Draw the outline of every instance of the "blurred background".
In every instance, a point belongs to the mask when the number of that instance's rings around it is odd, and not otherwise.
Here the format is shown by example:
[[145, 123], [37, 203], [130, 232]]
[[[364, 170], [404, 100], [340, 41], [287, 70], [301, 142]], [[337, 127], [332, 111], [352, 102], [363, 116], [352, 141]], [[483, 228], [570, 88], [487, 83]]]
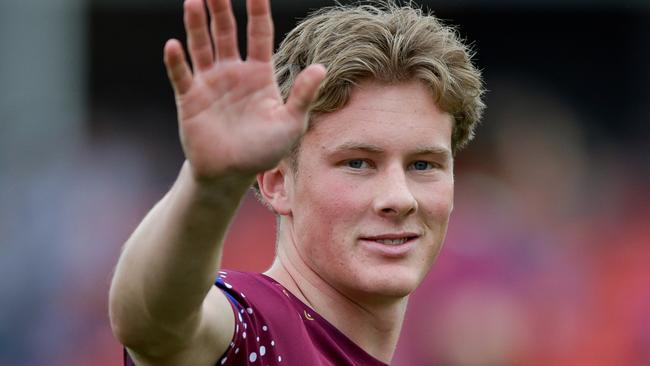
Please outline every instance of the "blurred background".
[[[646, 0], [459, 0], [422, 2], [448, 23], [459, 25], [460, 34], [475, 46], [477, 63], [486, 74], [488, 111], [472, 145], [456, 158], [456, 204], [445, 247], [435, 267], [412, 299], [393, 365], [488, 366], [529, 365], [650, 366], [650, 194], [650, 3]], [[120, 247], [144, 215], [171, 185], [182, 163], [173, 98], [162, 63], [162, 46], [169, 37], [183, 38], [181, 1], [145, 0], [1, 0], [0, 11], [0, 366], [35, 365], [120, 365], [121, 348], [111, 335], [107, 315], [107, 290]], [[254, 198], [247, 197], [227, 241], [225, 267], [262, 272], [272, 262], [274, 219]], [[323, 0], [279, 1], [272, 2], [278, 40], [310, 9], [332, 4]], [[243, 20], [243, 0], [236, 0], [235, 9]]]

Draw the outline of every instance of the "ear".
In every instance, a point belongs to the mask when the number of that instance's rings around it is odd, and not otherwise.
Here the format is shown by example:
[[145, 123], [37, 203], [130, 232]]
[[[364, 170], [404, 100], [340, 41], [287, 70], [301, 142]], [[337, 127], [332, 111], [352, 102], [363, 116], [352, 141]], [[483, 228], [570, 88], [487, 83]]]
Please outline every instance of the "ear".
[[269, 206], [279, 215], [291, 215], [290, 194], [292, 181], [290, 172], [286, 162], [283, 160], [273, 169], [262, 172], [257, 175], [257, 181], [260, 193]]

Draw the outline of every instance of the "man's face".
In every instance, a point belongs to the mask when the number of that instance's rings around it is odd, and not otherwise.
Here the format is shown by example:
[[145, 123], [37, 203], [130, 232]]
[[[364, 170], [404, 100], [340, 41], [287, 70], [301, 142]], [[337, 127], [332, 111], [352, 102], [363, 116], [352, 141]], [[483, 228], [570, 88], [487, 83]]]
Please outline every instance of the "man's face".
[[431, 92], [418, 81], [390, 85], [367, 80], [356, 87], [345, 108], [316, 118], [314, 127], [304, 136], [298, 158], [296, 174], [287, 174], [292, 221], [292, 240], [301, 261], [331, 286], [350, 296], [376, 295], [394, 297], [405, 296], [414, 290], [429, 270], [442, 245], [453, 204], [453, 160], [451, 154], [452, 118], [433, 103]]

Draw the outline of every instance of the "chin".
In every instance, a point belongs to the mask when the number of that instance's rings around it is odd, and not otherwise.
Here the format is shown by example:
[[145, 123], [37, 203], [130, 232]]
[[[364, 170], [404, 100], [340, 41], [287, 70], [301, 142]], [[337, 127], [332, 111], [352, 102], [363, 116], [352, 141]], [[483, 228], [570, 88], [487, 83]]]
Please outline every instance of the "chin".
[[388, 298], [403, 298], [408, 296], [416, 290], [422, 279], [421, 277], [412, 271], [407, 272], [403, 271], [378, 270], [369, 273], [369, 278], [365, 281], [362, 291], [371, 296], [374, 296]]

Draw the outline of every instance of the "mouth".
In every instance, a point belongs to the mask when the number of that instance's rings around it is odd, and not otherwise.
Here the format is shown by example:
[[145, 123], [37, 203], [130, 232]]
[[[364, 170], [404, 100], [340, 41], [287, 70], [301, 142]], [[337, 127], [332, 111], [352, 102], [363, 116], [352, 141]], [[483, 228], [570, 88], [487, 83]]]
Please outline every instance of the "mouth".
[[408, 257], [410, 253], [414, 251], [417, 246], [417, 241], [420, 235], [413, 233], [398, 233], [396, 234], [390, 234], [374, 236], [368, 236], [360, 237], [360, 242], [364, 248], [375, 255], [392, 260], [401, 259]]
[[362, 240], [371, 241], [386, 245], [401, 245], [413, 240], [418, 239], [419, 235], [412, 233], [401, 233], [399, 234], [389, 234], [374, 236], [365, 237], [361, 237]]

